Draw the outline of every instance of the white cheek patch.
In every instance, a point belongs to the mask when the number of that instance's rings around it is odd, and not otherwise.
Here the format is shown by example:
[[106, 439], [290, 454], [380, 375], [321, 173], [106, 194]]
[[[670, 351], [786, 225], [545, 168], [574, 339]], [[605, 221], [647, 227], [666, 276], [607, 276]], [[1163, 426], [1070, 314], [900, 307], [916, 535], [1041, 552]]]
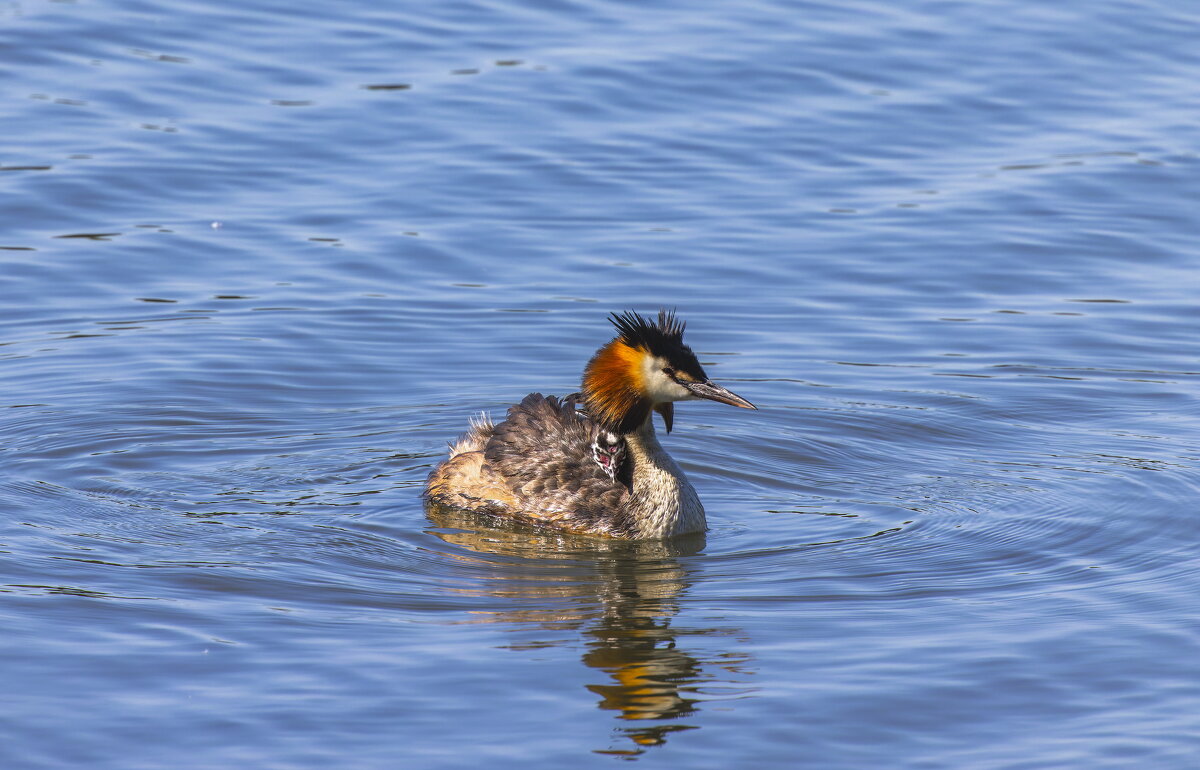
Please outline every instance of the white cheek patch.
[[656, 403], [660, 403], [687, 400], [696, 400], [696, 396], [664, 373], [663, 369], [669, 365], [664, 359], [648, 356], [643, 361], [643, 379], [649, 398]]

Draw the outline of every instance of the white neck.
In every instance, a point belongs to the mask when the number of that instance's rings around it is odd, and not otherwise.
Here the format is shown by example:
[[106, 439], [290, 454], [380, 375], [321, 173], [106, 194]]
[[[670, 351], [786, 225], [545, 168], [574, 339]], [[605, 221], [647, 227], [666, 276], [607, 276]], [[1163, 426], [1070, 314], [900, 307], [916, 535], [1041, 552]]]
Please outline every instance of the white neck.
[[707, 527], [704, 511], [695, 491], [679, 467], [657, 440], [651, 417], [637, 431], [625, 436], [632, 461], [632, 492], [628, 504], [628, 510], [637, 522], [641, 539], [659, 539], [687, 533], [704, 531]]

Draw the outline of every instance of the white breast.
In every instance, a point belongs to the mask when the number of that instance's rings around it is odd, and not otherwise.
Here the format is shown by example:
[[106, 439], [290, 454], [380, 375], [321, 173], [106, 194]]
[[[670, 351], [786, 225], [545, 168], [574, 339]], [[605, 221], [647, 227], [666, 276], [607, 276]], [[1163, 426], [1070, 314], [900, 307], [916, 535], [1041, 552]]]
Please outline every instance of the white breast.
[[674, 460], [667, 454], [655, 437], [652, 423], [648, 420], [641, 430], [626, 437], [633, 464], [633, 485], [630, 509], [638, 523], [640, 537], [648, 539], [658, 539], [686, 533], [703, 531], [707, 528], [704, 510], [694, 489]]

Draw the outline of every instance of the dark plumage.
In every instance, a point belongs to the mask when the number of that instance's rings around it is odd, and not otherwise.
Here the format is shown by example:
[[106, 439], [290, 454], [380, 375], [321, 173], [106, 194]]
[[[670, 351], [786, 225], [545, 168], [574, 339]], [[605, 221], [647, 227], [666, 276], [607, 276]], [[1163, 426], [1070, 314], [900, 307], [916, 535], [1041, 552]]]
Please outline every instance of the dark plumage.
[[[506, 420], [496, 425], [483, 450], [485, 460], [491, 468], [505, 478], [511, 488], [522, 498], [538, 500], [541, 510], [549, 515], [565, 512], [589, 526], [607, 513], [621, 510], [622, 504], [630, 489], [630, 474], [627, 460], [615, 469], [615, 478], [608, 475], [593, 457], [593, 446], [604, 429], [595, 421], [576, 410], [575, 402], [535, 393], [527, 396], [518, 404], [509, 408]], [[623, 533], [630, 531], [632, 523], [626, 515], [613, 522], [614, 528]]]

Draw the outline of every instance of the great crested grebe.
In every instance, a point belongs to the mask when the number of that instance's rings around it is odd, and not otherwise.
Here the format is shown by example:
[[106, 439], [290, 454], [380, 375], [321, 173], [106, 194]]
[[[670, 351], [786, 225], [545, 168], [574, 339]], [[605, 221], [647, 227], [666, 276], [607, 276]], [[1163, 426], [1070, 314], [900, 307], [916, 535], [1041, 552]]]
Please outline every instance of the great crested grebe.
[[661, 414], [669, 433], [673, 423], [673, 401], [706, 399], [755, 410], [749, 401], [710, 381], [692, 350], [681, 340], [685, 325], [664, 309], [655, 321], [632, 312], [609, 316], [619, 334], [595, 353], [584, 370], [581, 392], [561, 399], [533, 392], [508, 410], [507, 419], [497, 425], [482, 417], [450, 450], [450, 457], [434, 469], [426, 482], [426, 495], [432, 502], [568, 531], [637, 540], [658, 539], [705, 530], [705, 513], [694, 489], [655, 437], [651, 413]]

